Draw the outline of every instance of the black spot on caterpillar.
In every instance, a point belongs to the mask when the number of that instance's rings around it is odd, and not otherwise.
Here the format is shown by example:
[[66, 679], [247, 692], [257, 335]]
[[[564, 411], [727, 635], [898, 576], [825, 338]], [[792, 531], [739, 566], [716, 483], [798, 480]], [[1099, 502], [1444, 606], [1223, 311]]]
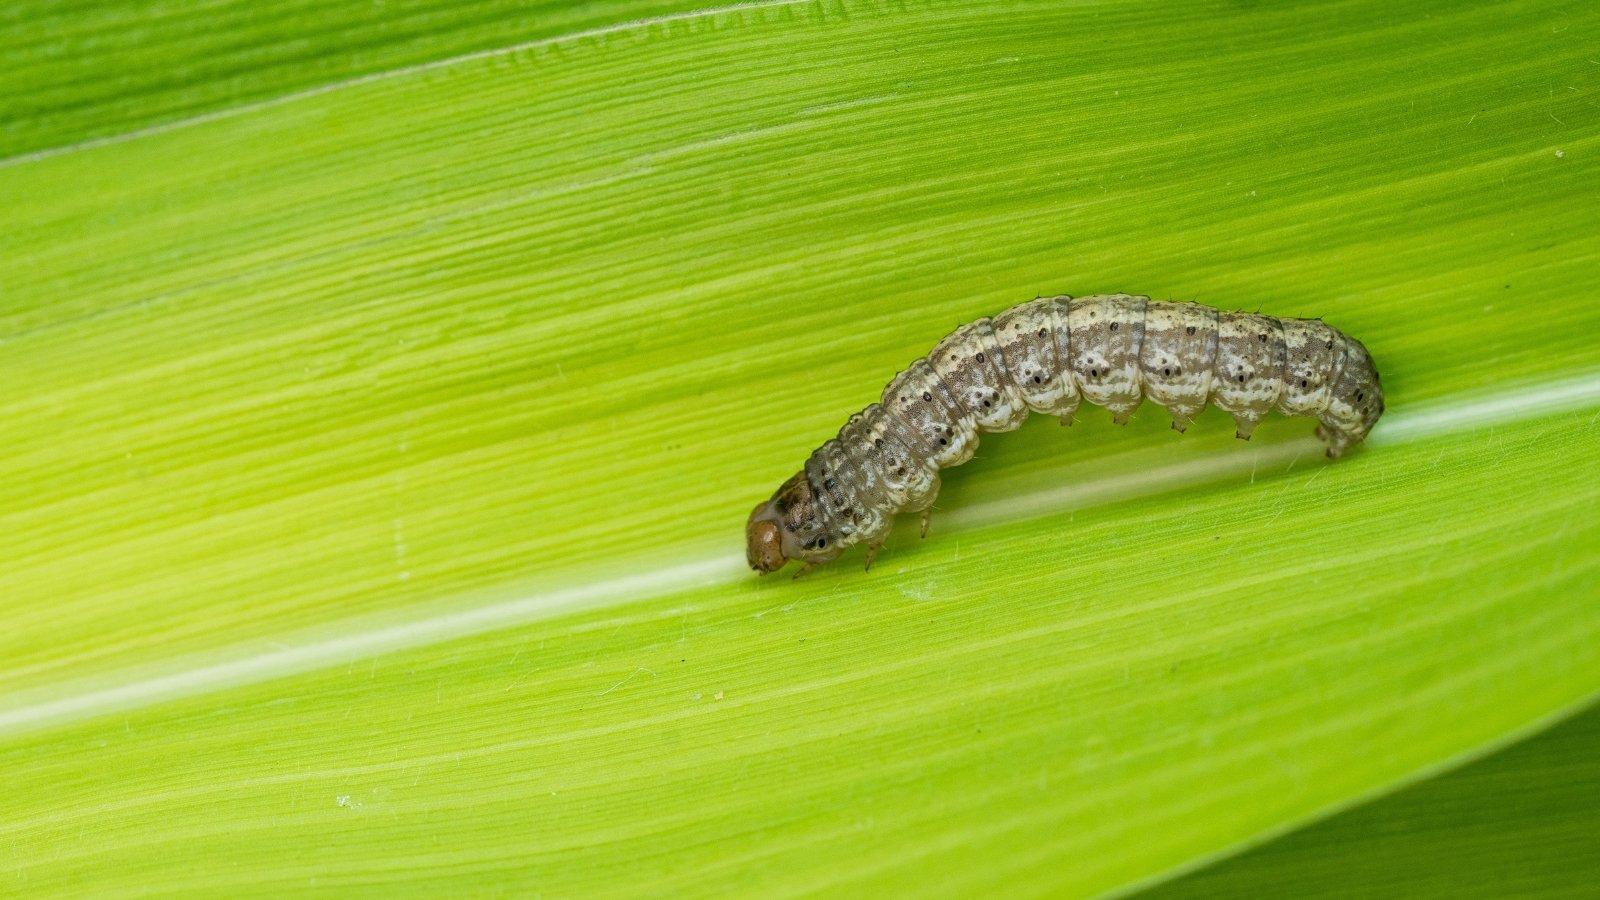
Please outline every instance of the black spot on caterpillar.
[[1068, 425], [1083, 400], [1105, 407], [1123, 424], [1146, 396], [1171, 412], [1173, 428], [1181, 433], [1208, 402], [1234, 415], [1237, 437], [1246, 440], [1267, 412], [1317, 417], [1330, 459], [1364, 439], [1385, 409], [1378, 374], [1364, 345], [1320, 321], [1228, 312], [1193, 303], [1156, 302], [1140, 295], [1040, 298], [958, 328], [892, 380], [878, 402], [855, 415], [766, 501], [755, 508], [747, 523], [747, 559], [763, 575], [799, 559], [804, 572], [865, 541], [868, 569], [899, 512], [921, 511], [924, 535], [942, 468], [961, 464], [972, 457], [979, 432], [1014, 430], [1032, 411], [1060, 417]]

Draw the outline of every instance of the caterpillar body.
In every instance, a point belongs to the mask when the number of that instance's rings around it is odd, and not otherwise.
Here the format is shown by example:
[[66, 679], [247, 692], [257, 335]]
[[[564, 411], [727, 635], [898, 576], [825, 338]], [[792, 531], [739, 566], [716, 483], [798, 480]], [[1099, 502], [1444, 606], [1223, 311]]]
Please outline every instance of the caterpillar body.
[[1385, 409], [1378, 374], [1364, 345], [1323, 322], [1228, 311], [1194, 303], [1152, 301], [1144, 296], [1116, 294], [1074, 298], [1062, 296], [1037, 299], [957, 328], [888, 383], [881, 400], [857, 414], [809, 457], [805, 466], [751, 513], [746, 530], [748, 562], [764, 575], [798, 559], [806, 570], [834, 559], [856, 543], [868, 544], [868, 569], [899, 512], [922, 512], [922, 534], [940, 485], [939, 470], [971, 459], [979, 432], [1015, 430], [1032, 411], [1057, 416], [1068, 425], [1083, 401], [1105, 407], [1123, 424], [1146, 396], [1169, 411], [1173, 428], [1181, 433], [1209, 401], [1234, 416], [1238, 438], [1247, 440], [1267, 412], [1316, 417], [1330, 459], [1364, 439]]

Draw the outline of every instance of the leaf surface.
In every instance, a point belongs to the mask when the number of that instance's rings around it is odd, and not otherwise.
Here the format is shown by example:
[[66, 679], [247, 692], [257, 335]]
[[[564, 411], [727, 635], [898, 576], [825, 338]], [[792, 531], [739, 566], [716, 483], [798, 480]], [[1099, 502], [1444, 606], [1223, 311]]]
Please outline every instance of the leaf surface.
[[[777, 4], [598, 29], [213, 114], [135, 137], [0, 163], [5, 304], [0, 305], [0, 525], [0, 741], [13, 883], [33, 891], [538, 890], [554, 894], [1041, 891], [1082, 895], [1128, 888], [1471, 754], [1586, 701], [1600, 686], [1600, 432], [1595, 56], [1599, 19], [1587, 4], [1222, 6], [969, 3], [900, 6]], [[1070, 431], [1043, 421], [985, 440], [976, 461], [949, 472], [928, 540], [905, 525], [869, 575], [855, 554], [800, 581], [753, 578], [739, 557], [742, 518], [894, 373], [955, 325], [1038, 294], [1114, 290], [1325, 319], [1366, 342], [1382, 370], [1391, 410], [1363, 451], [1326, 465], [1302, 421], [1270, 421], [1247, 446], [1215, 410], [1180, 438], [1152, 405], [1121, 429], [1090, 413]], [[303, 26], [289, 19], [242, 26], [285, 40]]]

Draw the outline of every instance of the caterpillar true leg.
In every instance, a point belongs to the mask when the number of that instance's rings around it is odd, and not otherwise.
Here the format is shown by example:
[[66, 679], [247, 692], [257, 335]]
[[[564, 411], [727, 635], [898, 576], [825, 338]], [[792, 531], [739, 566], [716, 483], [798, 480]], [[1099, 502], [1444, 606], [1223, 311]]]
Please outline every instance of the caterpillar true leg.
[[1330, 459], [1363, 440], [1384, 411], [1378, 373], [1362, 343], [1319, 321], [1222, 311], [1198, 304], [1151, 301], [1148, 297], [1117, 294], [1037, 299], [956, 329], [892, 380], [880, 400], [852, 418], [764, 503], [755, 508], [747, 523], [747, 559], [763, 575], [797, 559], [804, 564], [798, 575], [833, 559], [854, 543], [867, 543], [869, 569], [898, 512], [921, 511], [920, 533], [925, 537], [941, 469], [970, 460], [981, 432], [1013, 430], [1032, 412], [1053, 415], [1069, 426], [1082, 400], [1106, 407], [1122, 425], [1146, 397], [1170, 410], [1173, 429], [1182, 432], [1209, 402], [1233, 415], [1238, 439], [1247, 440], [1267, 412], [1316, 417]]
[[865, 565], [865, 571], [869, 572], [875, 559], [883, 544], [883, 540], [879, 540], [868, 544]]

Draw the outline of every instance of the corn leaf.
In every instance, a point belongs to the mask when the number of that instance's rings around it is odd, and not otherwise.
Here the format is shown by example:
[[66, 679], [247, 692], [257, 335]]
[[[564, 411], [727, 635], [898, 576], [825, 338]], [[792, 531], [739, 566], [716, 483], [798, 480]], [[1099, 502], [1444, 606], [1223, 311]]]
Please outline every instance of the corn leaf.
[[1286, 895], [1295, 896], [1581, 897], [1600, 879], [1600, 860], [1593, 851], [1593, 837], [1600, 825], [1600, 765], [1592, 751], [1600, 735], [1600, 708], [1595, 707], [1492, 756], [1354, 808], [1143, 894], [1151, 900], [1193, 897]]
[[[336, 3], [303, 15], [145, 6], [55, 13], [87, 53], [62, 63], [34, 16], [3, 19], [18, 66], [0, 175], [0, 524], [0, 759], [7, 886], [36, 893], [371, 891], [546, 894], [1111, 892], [1135, 889], [1511, 741], [1582, 706], [1600, 689], [1600, 348], [1597, 83], [1600, 15], [1583, 3], [1233, 5], [769, 2], [698, 12], [670, 4], [519, 11], [413, 3], [390, 19]], [[1095, 414], [985, 438], [976, 461], [950, 471], [926, 541], [906, 522], [869, 574], [857, 554], [797, 581], [752, 576], [741, 560], [742, 518], [901, 367], [955, 325], [1039, 294], [1115, 290], [1326, 320], [1366, 342], [1382, 371], [1391, 409], [1364, 449], [1328, 464], [1304, 421], [1272, 420], [1246, 445], [1215, 410], [1180, 437], [1152, 405], [1121, 429]], [[299, 47], [315, 65], [254, 64], [242, 47]], [[106, 88], [132, 55], [143, 76]]]

